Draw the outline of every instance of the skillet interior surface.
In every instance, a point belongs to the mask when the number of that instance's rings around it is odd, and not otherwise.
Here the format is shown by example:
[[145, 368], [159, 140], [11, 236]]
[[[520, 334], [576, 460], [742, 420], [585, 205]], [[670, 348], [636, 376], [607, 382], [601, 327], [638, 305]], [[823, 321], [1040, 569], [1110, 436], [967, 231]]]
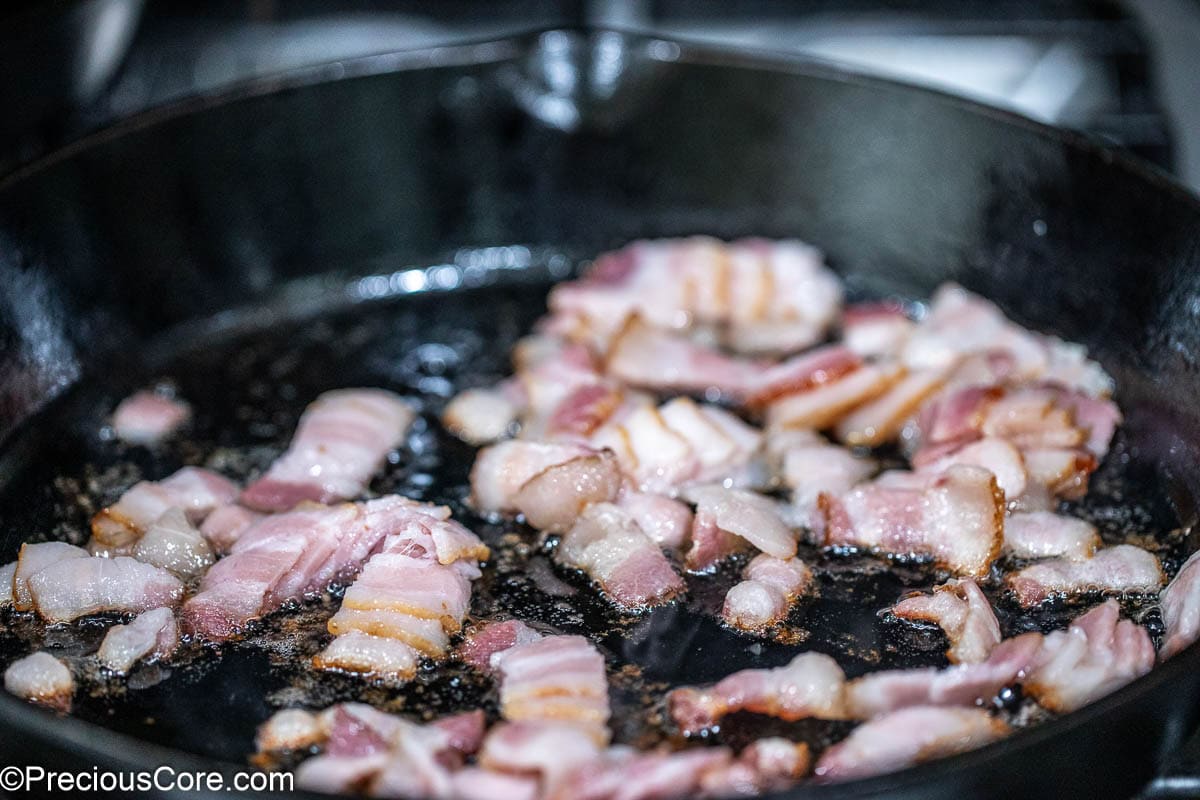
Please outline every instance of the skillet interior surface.
[[[324, 388], [367, 383], [416, 393], [425, 404], [425, 426], [375, 487], [448, 503], [500, 550], [476, 603], [598, 635], [614, 660], [638, 665], [618, 679], [618, 701], [637, 709], [639, 694], [666, 684], [711, 680], [741, 666], [779, 664], [798, 646], [834, 652], [848, 669], [938, 663], [944, 645], [935, 634], [905, 635], [874, 616], [905, 589], [937, 578], [921, 569], [843, 573], [844, 559], [828, 560], [820, 599], [798, 611], [804, 643], [762, 645], [728, 634], [700, 612], [715, 599], [702, 589], [686, 604], [631, 621], [616, 618], [568, 576], [508, 569], [529, 559], [517, 527], [475, 521], [461, 503], [472, 454], [432, 422], [449, 392], [503, 375], [507, 347], [541, 311], [545, 272], [561, 274], [583, 255], [634, 236], [690, 233], [796, 235], [823, 246], [856, 292], [918, 296], [948, 278], [994, 297], [1021, 321], [1090, 344], [1117, 378], [1129, 422], [1082, 509], [1112, 540], [1134, 534], [1163, 549], [1169, 567], [1193, 547], [1195, 419], [1196, 209], [1185, 197], [1103, 154], [935, 95], [791, 67], [781, 68], [614, 34], [578, 35], [559, 32], [444, 59], [442, 66], [253, 96], [109, 137], [0, 186], [0, 219], [10, 243], [3, 321], [10, 367], [0, 378], [5, 410], [15, 421], [85, 370], [88, 378], [8, 440], [0, 518], [5, 559], [27, 538], [80, 536], [90, 512], [140, 475], [160, 477], [182, 463], [208, 462], [239, 478], [264, 465], [283, 446], [303, 405]], [[319, 643], [281, 623], [214, 659], [137, 676], [138, 689], [80, 698], [81, 717], [205, 757], [240, 762], [271, 703], [364, 698], [416, 713], [466, 708], [484, 698], [487, 688], [464, 673], [439, 668], [406, 693], [311, 675], [294, 663]], [[933, 797], [965, 790], [1040, 793], [1039, 762], [1081, 797], [1134, 788], [1194, 722], [1196, 685], [1182, 676], [1191, 653], [1089, 712], [1100, 727], [1066, 719], [1044, 726], [1060, 735], [1035, 755], [1026, 738], [924, 769], [926, 785], [884, 780], [828, 791], [844, 794], [905, 790]], [[200, 413], [190, 436], [156, 454], [125, 449], [103, 436], [103, 416], [125, 392], [159, 379], [171, 380]], [[268, 311], [204, 316], [274, 291], [289, 312], [341, 305], [343, 283], [311, 279], [333, 264], [348, 272], [384, 272], [351, 284], [350, 296], [369, 299], [404, 292], [407, 273], [392, 269], [454, 246], [456, 265], [422, 271], [427, 283], [452, 285], [451, 274], [498, 275], [498, 285], [359, 303], [287, 322]], [[561, 91], [545, 80], [547, 65], [565, 64], [588, 76], [605, 47], [625, 56], [627, 72], [606, 96], [594, 82]], [[1062, 608], [1023, 616], [1001, 602], [1007, 633], [1061, 623]], [[10, 619], [2, 656], [7, 660], [41, 633]], [[88, 631], [52, 632], [48, 643], [78, 655], [89, 646]], [[617, 738], [640, 742], [652, 730], [635, 714], [622, 721]], [[1131, 602], [1127, 611], [1156, 628], [1155, 612]], [[1107, 765], [1100, 771], [1071, 766], [1071, 755]], [[302, 612], [320, 630], [321, 607]], [[555, 116], [555, 97], [577, 115]], [[517, 240], [532, 246], [476, 248]]]

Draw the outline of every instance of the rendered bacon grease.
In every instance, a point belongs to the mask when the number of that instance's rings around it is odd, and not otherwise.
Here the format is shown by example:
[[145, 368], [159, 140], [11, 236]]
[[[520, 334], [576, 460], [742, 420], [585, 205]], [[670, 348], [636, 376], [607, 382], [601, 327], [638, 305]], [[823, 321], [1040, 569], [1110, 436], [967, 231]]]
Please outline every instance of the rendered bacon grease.
[[[12, 664], [4, 676], [8, 691], [59, 711], [68, 709], [78, 673], [91, 659], [109, 675], [136, 674], [143, 662], [171, 661], [187, 643], [221, 644], [320, 596], [333, 605], [323, 649], [301, 667], [400, 690], [453, 660], [493, 689], [490, 708], [419, 720], [359, 703], [280, 710], [258, 730], [259, 759], [290, 754], [301, 788], [411, 798], [691, 798], [762, 794], [807, 781], [846, 781], [986, 744], [1011, 732], [998, 700], [1018, 688], [1045, 713], [1067, 713], [1119, 688], [1200, 636], [1200, 562], [1191, 559], [1170, 582], [1156, 556], [1132, 544], [1105, 542], [1092, 524], [1064, 513], [1060, 501], [1082, 498], [1120, 423], [1110, 377], [1078, 346], [1025, 330], [986, 300], [952, 284], [940, 287], [919, 315], [894, 302], [844, 306], [842, 287], [815, 249], [798, 242], [698, 238], [641, 242], [598, 258], [582, 278], [552, 288], [548, 314], [512, 352], [514, 373], [493, 386], [464, 387], [443, 409], [444, 429], [478, 449], [469, 480], [469, 504], [481, 515], [524, 522], [522, 543], [626, 619], [690, 598], [711, 573], [738, 575], [710, 612], [751, 647], [764, 638], [793, 644], [789, 662], [732, 672], [706, 685], [678, 686], [641, 701], [660, 733], [658, 746], [642, 750], [626, 739], [612, 700], [623, 665], [593, 637], [493, 608], [472, 616], [472, 594], [494, 568], [492, 548], [443, 506], [368, 490], [392, 450], [402, 447], [417, 412], [408, 400], [380, 388], [337, 389], [312, 400], [285, 452], [245, 487], [200, 466], [136, 482], [94, 517], [86, 549], [55, 541], [24, 545], [16, 561], [0, 569], [0, 602], [51, 625], [87, 617], [112, 621], [96, 653], [61, 660], [44, 651]], [[938, 572], [933, 591], [890, 598], [879, 624], [938, 628], [949, 643], [944, 666], [850, 672], [832, 656], [805, 648], [800, 620], [845, 555]], [[142, 393], [121, 404], [114, 425], [128, 441], [163, 442], [179, 412]], [[1049, 634], [1006, 630], [989, 597], [1012, 610], [1063, 602], [1079, 609], [1074, 619]], [[1114, 596], [1160, 592], [1166, 634], [1160, 655], [1145, 628], [1122, 616]], [[719, 733], [732, 715], [774, 717], [772, 733], [726, 746]], [[780, 733], [803, 720], [835, 730], [833, 744], [793, 741]]]

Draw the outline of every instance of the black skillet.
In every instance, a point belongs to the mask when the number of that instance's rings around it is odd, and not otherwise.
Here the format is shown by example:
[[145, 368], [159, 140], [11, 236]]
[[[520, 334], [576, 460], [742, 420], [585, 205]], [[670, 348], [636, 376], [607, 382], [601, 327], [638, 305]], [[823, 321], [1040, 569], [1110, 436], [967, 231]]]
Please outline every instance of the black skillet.
[[[1171, 570], [1195, 545], [1200, 379], [1200, 204], [1170, 181], [1088, 141], [986, 107], [817, 65], [731, 53], [604, 31], [554, 31], [491, 43], [385, 56], [323, 67], [144, 115], [83, 140], [0, 181], [0, 554], [7, 561], [23, 539], [81, 536], [91, 506], [109, 501], [136, 476], [161, 477], [181, 464], [209, 460], [239, 478], [262, 466], [284, 444], [304, 403], [323, 388], [364, 383], [389, 386], [422, 399], [427, 423], [375, 487], [450, 503], [494, 544], [518, 526], [485, 526], [463, 509], [463, 482], [472, 454], [432, 423], [439, 405], [454, 390], [502, 375], [506, 349], [539, 312], [545, 287], [590, 255], [636, 237], [690, 234], [796, 236], [820, 245], [856, 295], [918, 297], [949, 278], [992, 297], [1019, 321], [1087, 344], [1116, 378], [1127, 425], [1080, 513], [1098, 521], [1109, 540], [1150, 533]], [[0, 762], [68, 768], [238, 770], [272, 704], [360, 698], [429, 714], [489, 702], [486, 685], [453, 668], [431, 673], [407, 694], [309, 675], [300, 665], [316, 642], [283, 619], [220, 654], [194, 653], [169, 672], [143, 671], [127, 694], [99, 679], [77, 697], [77, 718], [52, 717], [0, 693]], [[1146, 677], [1080, 712], [1040, 724], [982, 750], [876, 779], [790, 792], [796, 798], [1128, 797], [1151, 778], [1195, 726], [1200, 712], [1200, 648], [1193, 647]], [[633, 621], [617, 619], [578, 586], [512, 570], [509, 546], [481, 588], [476, 610], [506, 607], [565, 629], [591, 631], [613, 658], [640, 665], [640, 674], [617, 687], [618, 709], [636, 708], [638, 693], [664, 683], [710, 680], [740, 666], [782, 663], [795, 646], [752, 647], [697, 613], [708, 601], [702, 583], [691, 603]], [[920, 569], [850, 573], [828, 560], [822, 599], [802, 613], [808, 647], [836, 653], [850, 669], [937, 662], [940, 639], [893, 630], [874, 615], [900, 591], [934, 578]], [[197, 406], [197, 422], [185, 439], [155, 452], [124, 448], [103, 435], [104, 415], [125, 391], [166, 378]], [[0, 664], [38, 643], [75, 658], [94, 645], [99, 627], [45, 632], [9, 619], [0, 642]], [[1022, 616], [998, 598], [1008, 631], [1062, 624], [1068, 607]], [[1126, 610], [1156, 629], [1155, 609], [1132, 602]], [[640, 720], [623, 718], [617, 736], [637, 737]]]

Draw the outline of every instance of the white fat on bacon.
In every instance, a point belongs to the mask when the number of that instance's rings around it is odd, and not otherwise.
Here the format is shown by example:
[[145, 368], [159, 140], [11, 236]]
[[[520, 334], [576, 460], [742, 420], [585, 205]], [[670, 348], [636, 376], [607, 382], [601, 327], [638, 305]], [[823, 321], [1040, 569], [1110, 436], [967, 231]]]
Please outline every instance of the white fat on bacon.
[[793, 392], [778, 392], [766, 407], [765, 416], [769, 427], [778, 428], [825, 429], [831, 427], [853, 410], [880, 396], [904, 376], [904, 368], [895, 362], [884, 361], [863, 364], [839, 373], [834, 377]]
[[82, 548], [62, 542], [22, 543], [16, 561], [6, 567], [6, 571], [11, 567], [9, 575], [9, 600], [16, 611], [29, 611], [35, 609], [35, 602], [29, 586], [29, 578], [49, 566], [57, 562], [72, 559], [89, 558], [88, 552]]
[[917, 470], [925, 474], [938, 474], [955, 465], [965, 465], [986, 469], [994, 475], [998, 486], [1003, 492], [1008, 503], [1024, 495], [1028, 486], [1028, 477], [1025, 461], [1021, 452], [1007, 440], [995, 437], [984, 437], [932, 461], [922, 463]]
[[894, 555], [927, 557], [959, 574], [981, 576], [986, 574], [1001, 549], [1004, 509], [1004, 496], [991, 473], [978, 467], [953, 465], [937, 476], [922, 476], [909, 473], [887, 473], [840, 495], [822, 494], [819, 500], [821, 514], [818, 532], [822, 544], [829, 546], [851, 546]]
[[1115, 600], [1110, 599], [1074, 620], [1065, 631], [1055, 631], [1045, 636], [1037, 660], [1032, 666], [1024, 687], [1042, 706], [1052, 711], [1064, 713], [1077, 709], [1115, 690], [1150, 671], [1155, 662], [1155, 649], [1146, 630], [1132, 621], [1120, 619], [1119, 607]]
[[499, 675], [500, 714], [508, 722], [549, 722], [571, 725], [585, 732], [600, 744], [608, 743], [610, 735], [607, 725], [610, 713], [604, 657], [584, 636], [544, 636], [520, 643], [494, 654], [490, 662]]
[[128, 624], [114, 626], [108, 630], [97, 653], [97, 658], [104, 667], [118, 673], [127, 673], [137, 661], [167, 658], [174, 652], [179, 643], [179, 631], [173, 610], [169, 608], [157, 608], [142, 613]]
[[323, 393], [305, 409], [288, 450], [241, 493], [240, 502], [257, 511], [287, 511], [303, 501], [326, 503], [355, 498], [365, 490], [370, 479], [383, 463], [389, 451], [399, 446], [415, 418], [415, 410], [396, 394], [380, 389], [340, 389]]
[[815, 579], [811, 569], [799, 558], [779, 559], [764, 553], [754, 558], [747, 566], [743, 573], [744, 580], [730, 588], [723, 603], [722, 617], [727, 624], [746, 631], [759, 631], [783, 621], [795, 600], [814, 586]]
[[517, 383], [503, 382], [495, 387], [467, 389], [455, 396], [447, 405], [442, 416], [443, 423], [447, 430], [465, 442], [479, 447], [509, 437], [524, 407], [524, 398]]
[[903, 708], [919, 706], [973, 706], [988, 703], [1005, 687], [1019, 682], [1036, 661], [1042, 641], [1040, 634], [1030, 633], [1003, 641], [994, 648], [988, 658], [982, 662], [958, 664], [944, 669], [932, 668], [882, 671], [870, 673], [849, 682], [846, 687], [846, 707], [848, 716], [858, 719], [871, 719]]
[[990, 603], [974, 580], [965, 578], [952, 580], [936, 588], [932, 594], [914, 596], [900, 601], [890, 610], [893, 615], [901, 619], [931, 622], [942, 628], [951, 644], [946, 656], [954, 663], [975, 663], [984, 661], [1001, 639], [1000, 627]]
[[1160, 657], [1164, 659], [1171, 657], [1200, 637], [1200, 551], [1189, 558], [1160, 595], [1160, 605], [1165, 629]]
[[1023, 559], [1036, 559], [1060, 557], [1075, 560], [1089, 559], [1102, 544], [1096, 528], [1090, 523], [1078, 518], [1046, 511], [1010, 513], [1005, 522], [1004, 539], [1004, 550], [1006, 554]]
[[43, 651], [39, 651], [10, 663], [4, 674], [4, 687], [9, 693], [26, 700], [64, 713], [70, 710], [75, 684], [70, 669], [60, 660]]
[[1006, 578], [1008, 584], [1023, 607], [1031, 607], [1055, 597], [1069, 597], [1094, 593], [1111, 594], [1150, 594], [1158, 591], [1165, 581], [1159, 560], [1152, 554], [1134, 545], [1123, 544], [1097, 550], [1092, 557], [1084, 559], [1061, 558], [1044, 560], [1022, 569]]
[[626, 510], [610, 503], [597, 503], [587, 507], [568, 531], [562, 536], [554, 555], [555, 560], [566, 566], [583, 570], [595, 581], [613, 603], [627, 610], [637, 610], [665, 603], [685, 590], [684, 584], [656, 543], [650, 539]]
[[684, 497], [696, 505], [696, 519], [709, 518], [720, 531], [738, 536], [761, 551], [778, 559], [790, 559], [796, 555], [797, 537], [784, 518], [779, 501], [751, 491], [710, 484], [691, 487], [684, 491]]
[[916, 325], [909, 317], [900, 303], [886, 302], [858, 303], [847, 307], [843, 313], [841, 323], [843, 343], [860, 356], [876, 358], [898, 356]]
[[83, 558], [70, 558], [54, 561], [27, 577], [27, 585], [33, 606], [41, 617], [49, 622], [68, 622], [83, 616], [105, 612], [139, 613], [159, 606], [175, 607], [182, 599], [184, 586], [177, 577], [162, 569], [124, 556], [110, 558], [94, 556]]
[[490, 772], [535, 777], [542, 796], [552, 796], [575, 770], [600, 758], [604, 752], [603, 745], [590, 730], [569, 722], [540, 721], [504, 722], [494, 726], [487, 732], [478, 756], [479, 765]]
[[169, 437], [191, 419], [191, 408], [186, 402], [151, 391], [139, 391], [121, 401], [113, 412], [112, 425], [113, 431], [119, 439], [133, 444], [153, 445]]
[[817, 500], [821, 493], [842, 494], [873, 475], [878, 468], [877, 461], [856, 455], [846, 448], [831, 444], [812, 431], [800, 430], [779, 430], [766, 432], [767, 447], [777, 463], [782, 481], [791, 491], [792, 504], [804, 521], [810, 521], [817, 508]]
[[643, 532], [660, 547], [667, 549], [677, 549], [686, 541], [693, 524], [693, 512], [685, 503], [673, 498], [657, 494], [626, 490], [621, 493], [616, 504], [634, 518]]
[[171, 508], [155, 521], [134, 546], [131, 555], [138, 560], [163, 568], [185, 580], [200, 575], [215, 562], [215, 556], [210, 546], [197, 529], [191, 525], [181, 509]]
[[265, 515], [235, 504], [215, 508], [204, 520], [199, 529], [201, 534], [215, 552], [222, 554], [228, 553], [241, 535]]
[[949, 367], [910, 370], [878, 396], [862, 404], [840, 419], [833, 430], [837, 440], [850, 445], [876, 447], [895, 440], [928, 399], [943, 388], [951, 372]]
[[739, 711], [748, 711], [791, 721], [807, 718], [845, 719], [845, 676], [837, 662], [826, 654], [801, 653], [786, 665], [772, 669], [750, 669], [733, 673], [712, 686], [701, 688], [687, 687], [673, 690], [668, 696], [668, 708], [672, 719], [684, 734], [697, 734], [716, 726], [726, 715]]
[[191, 524], [199, 524], [216, 509], [230, 504], [236, 499], [238, 492], [236, 485], [222, 476], [208, 470], [193, 467], [184, 467], [169, 477], [157, 482], [141, 481], [126, 491], [116, 503], [97, 513], [92, 520], [92, 537], [87, 546], [95, 554], [128, 555], [131, 548], [147, 529], [171, 508], [182, 508]]
[[981, 709], [942, 707], [913, 707], [900, 710], [870, 721], [854, 729], [847, 738], [827, 749], [818, 760], [814, 772], [815, 777], [829, 781], [839, 781], [892, 772], [922, 762], [978, 748], [1004, 737], [1009, 731], [1008, 726]]

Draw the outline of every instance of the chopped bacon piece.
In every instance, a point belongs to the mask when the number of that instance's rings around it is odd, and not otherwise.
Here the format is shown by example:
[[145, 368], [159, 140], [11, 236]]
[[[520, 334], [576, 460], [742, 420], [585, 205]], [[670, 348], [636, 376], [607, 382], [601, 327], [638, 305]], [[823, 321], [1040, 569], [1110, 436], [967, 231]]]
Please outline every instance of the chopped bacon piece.
[[140, 614], [134, 621], [126, 625], [116, 625], [109, 629], [102, 642], [97, 655], [101, 663], [110, 670], [120, 673], [128, 672], [138, 660], [166, 658], [174, 652], [179, 642], [179, 632], [173, 610], [168, 608], [157, 608]]
[[522, 621], [513, 619], [508, 621], [486, 623], [468, 634], [459, 651], [460, 658], [478, 670], [489, 673], [493, 671], [493, 657], [517, 645], [529, 643], [541, 639], [543, 635], [531, 628]]
[[872, 459], [857, 456], [846, 448], [831, 444], [813, 432], [800, 430], [768, 431], [767, 438], [768, 448], [778, 461], [782, 480], [792, 491], [792, 504], [805, 522], [811, 523], [812, 515], [816, 513], [818, 496], [823, 492], [838, 495], [850, 490], [854, 486], [870, 477], [877, 470], [877, 463]]
[[693, 515], [691, 509], [685, 504], [675, 499], [658, 494], [633, 491], [623, 491], [617, 501], [617, 505], [631, 515], [638, 523], [643, 532], [653, 541], [661, 547], [669, 549], [675, 549], [681, 546], [687, 538], [693, 526]]
[[139, 560], [163, 568], [185, 580], [203, 573], [215, 560], [215, 555], [205, 539], [189, 522], [181, 509], [171, 508], [155, 521], [133, 547], [132, 555]]
[[671, 717], [682, 732], [689, 735], [699, 733], [716, 725], [728, 714], [743, 710], [791, 721], [812, 717], [822, 719], [845, 719], [844, 695], [845, 677], [838, 663], [824, 654], [810, 652], [798, 655], [787, 665], [773, 669], [751, 669], [733, 673], [714, 685], [706, 688], [682, 688], [673, 690], [667, 697]]
[[699, 511], [694, 515], [690, 538], [690, 544], [685, 555], [685, 565], [689, 572], [702, 573], [711, 571], [727, 558], [746, 549], [750, 544], [739, 536], [722, 530], [718, 525], [713, 514], [705, 511]]
[[200, 526], [200, 532], [216, 552], [223, 554], [229, 552], [241, 535], [265, 515], [235, 504], [217, 507], [208, 515]]
[[[620, 487], [620, 476], [612, 454], [577, 444], [536, 442], [516, 440], [503, 442], [480, 451], [471, 472], [472, 501], [477, 509], [487, 512], [524, 513], [543, 523], [568, 524], [589, 504], [614, 499]], [[577, 487], [572, 484], [575, 480], [582, 481]]]
[[1029, 566], [1008, 577], [1007, 581], [1022, 606], [1031, 607], [1055, 596], [1074, 596], [1098, 592], [1106, 594], [1153, 593], [1161, 588], [1165, 580], [1158, 559], [1151, 553], [1132, 545], [1118, 545], [1098, 550], [1091, 558], [1078, 560], [1068, 559], [1048, 559]]
[[980, 576], [985, 575], [1001, 549], [1004, 508], [1004, 497], [991, 473], [977, 467], [953, 465], [939, 475], [929, 478], [907, 473], [889, 473], [839, 496], [821, 494], [819, 502], [822, 524], [819, 532], [825, 545], [855, 546], [897, 555], [930, 557], [958, 574]]
[[587, 507], [569, 531], [563, 535], [555, 553], [556, 560], [568, 566], [584, 570], [601, 588], [612, 602], [626, 609], [636, 610], [665, 603], [685, 589], [684, 583], [658, 547], [641, 529], [629, 513], [611, 503], [599, 503]]
[[610, 502], [616, 499], [621, 486], [621, 477], [616, 459], [608, 450], [572, 459], [547, 468], [524, 483], [513, 497], [513, 506], [524, 515], [528, 524], [540, 530], [560, 533], [569, 530], [586, 507], [594, 503]]
[[729, 489], [719, 485], [704, 485], [685, 489], [684, 497], [697, 505], [697, 517], [710, 518], [719, 530], [738, 536], [765, 553], [780, 559], [791, 559], [796, 553], [796, 535], [782, 518], [778, 502], [761, 494], [739, 489]]
[[1090, 559], [1102, 543], [1095, 526], [1081, 519], [1043, 510], [1010, 514], [1006, 520], [1004, 534], [1004, 549], [1007, 554], [1024, 559], [1035, 559], [1059, 557], [1075, 560]]
[[[814, 349], [777, 364], [758, 369], [741, 390], [744, 394], [743, 403], [753, 408], [760, 408], [786, 397], [817, 392], [857, 373], [863, 365], [862, 359], [842, 345], [833, 344]], [[791, 427], [810, 427], [803, 425], [794, 425]]]
[[379, 389], [342, 389], [323, 393], [304, 411], [289, 449], [264, 473], [241, 493], [241, 503], [258, 511], [286, 511], [305, 500], [325, 503], [354, 498], [364, 491], [372, 475], [383, 463], [388, 452], [399, 445], [416, 416], [413, 408], [394, 393]]
[[84, 549], [62, 542], [22, 543], [17, 561], [13, 563], [13, 571], [10, 583], [13, 607], [19, 611], [33, 610], [36, 605], [29, 586], [29, 579], [40, 571], [57, 562], [71, 559], [88, 558], [89, 554]]
[[70, 670], [63, 662], [43, 651], [39, 651], [11, 663], [4, 673], [4, 685], [7, 692], [26, 700], [65, 713], [70, 710], [75, 684]]
[[506, 381], [496, 387], [467, 389], [455, 396], [447, 405], [442, 417], [443, 424], [453, 435], [470, 444], [480, 446], [500, 440], [509, 436], [524, 406], [524, 399], [519, 384]]
[[1169, 658], [1196, 640], [1200, 634], [1200, 550], [1186, 561], [1167, 587], [1160, 593], [1160, 602], [1165, 630], [1160, 657], [1164, 659]]
[[645, 389], [660, 391], [668, 390], [700, 394], [712, 389], [736, 397], [744, 396], [769, 367], [765, 364], [726, 355], [681, 333], [653, 327], [637, 315], [630, 317], [613, 339], [605, 361], [605, 372], [625, 384]]
[[834, 431], [837, 439], [849, 445], [876, 447], [894, 440], [898, 436], [908, 420], [915, 416], [925, 401], [944, 386], [950, 372], [949, 368], [934, 368], [909, 372], [880, 395], [853, 410], [838, 422]]
[[743, 573], [744, 580], [731, 588], [726, 595], [721, 616], [731, 626], [750, 631], [759, 630], [783, 621], [796, 598], [813, 588], [814, 578], [811, 569], [798, 558], [778, 559], [764, 553], [753, 559]]
[[933, 622], [943, 629], [951, 645], [946, 655], [953, 663], [975, 663], [984, 661], [1001, 639], [1000, 627], [989, 601], [973, 580], [965, 578], [952, 580], [936, 588], [932, 594], [910, 597], [898, 603], [890, 610], [897, 618]]
[[1112, 692], [1149, 671], [1155, 663], [1154, 647], [1146, 630], [1132, 621], [1120, 619], [1119, 607], [1115, 600], [1110, 599], [1074, 620], [1066, 631], [1056, 631], [1044, 637], [1039, 657], [1033, 666], [1024, 688], [1043, 706], [1052, 711], [1063, 713], [1074, 710]]
[[322, 743], [328, 738], [327, 718], [299, 708], [290, 708], [276, 712], [258, 727], [255, 738], [256, 750], [260, 753], [265, 753], [302, 750]]
[[914, 707], [890, 713], [859, 726], [844, 740], [826, 750], [818, 761], [814, 771], [815, 776], [830, 781], [845, 780], [892, 772], [917, 763], [981, 747], [1007, 735], [1009, 728], [1005, 723], [990, 716], [982, 708]]
[[879, 362], [863, 365], [842, 374], [836, 379], [817, 384], [805, 390], [782, 395], [767, 406], [766, 417], [769, 427], [782, 428], [825, 429], [832, 426], [847, 413], [882, 394], [902, 377], [904, 368], [893, 362]]
[[870, 719], [902, 708], [918, 706], [972, 706], [990, 701], [1004, 687], [1018, 682], [1037, 658], [1042, 641], [1040, 634], [1030, 633], [1000, 642], [984, 662], [960, 664], [943, 669], [931, 668], [873, 672], [849, 682], [846, 687], [846, 705], [849, 716], [859, 719]]
[[610, 714], [604, 658], [592, 643], [582, 636], [546, 636], [514, 646], [499, 653], [493, 661], [500, 674], [500, 714], [509, 722], [553, 722], [573, 725], [586, 732], [601, 744], [606, 743], [610, 736], [607, 725]]
[[455, 800], [536, 800], [540, 795], [539, 781], [535, 777], [524, 775], [512, 775], [469, 766], [454, 773], [451, 777], [451, 793]]
[[1028, 485], [1028, 479], [1025, 461], [1020, 451], [1007, 440], [995, 437], [985, 437], [961, 447], [935, 460], [923, 463], [919, 467], [919, 471], [929, 474], [938, 474], [956, 464], [978, 467], [988, 470], [995, 476], [999, 488], [1004, 492], [1006, 501], [1012, 501], [1024, 494]]
[[903, 305], [896, 302], [880, 302], [876, 303], [859, 303], [845, 308], [842, 318], [843, 342], [853, 351], [863, 357], [895, 357], [899, 354], [916, 325], [908, 316]]
[[28, 577], [28, 587], [34, 606], [43, 619], [52, 622], [67, 622], [82, 616], [109, 611], [138, 613], [162, 606], [177, 606], [183, 596], [183, 585], [175, 576], [164, 570], [128, 557], [111, 557], [70, 558], [53, 562]]
[[193, 467], [184, 467], [166, 479], [156, 482], [141, 481], [125, 492], [115, 504], [97, 513], [92, 520], [92, 539], [89, 543], [89, 550], [115, 555], [127, 555], [128, 551], [141, 535], [171, 507], [183, 509], [192, 525], [200, 523], [215, 509], [233, 503], [239, 490], [231, 481], [211, 471]]
[[114, 411], [112, 422], [113, 431], [120, 440], [140, 445], [153, 445], [170, 436], [192, 418], [189, 404], [152, 391], [139, 391], [121, 401]]
[[548, 721], [529, 721], [525, 722], [505, 722], [492, 727], [484, 739], [478, 758], [479, 764], [485, 769], [502, 773], [540, 776], [544, 794], [551, 796], [569, 775], [580, 766], [593, 762], [601, 756], [603, 744], [595, 736], [593, 731], [571, 723]]

